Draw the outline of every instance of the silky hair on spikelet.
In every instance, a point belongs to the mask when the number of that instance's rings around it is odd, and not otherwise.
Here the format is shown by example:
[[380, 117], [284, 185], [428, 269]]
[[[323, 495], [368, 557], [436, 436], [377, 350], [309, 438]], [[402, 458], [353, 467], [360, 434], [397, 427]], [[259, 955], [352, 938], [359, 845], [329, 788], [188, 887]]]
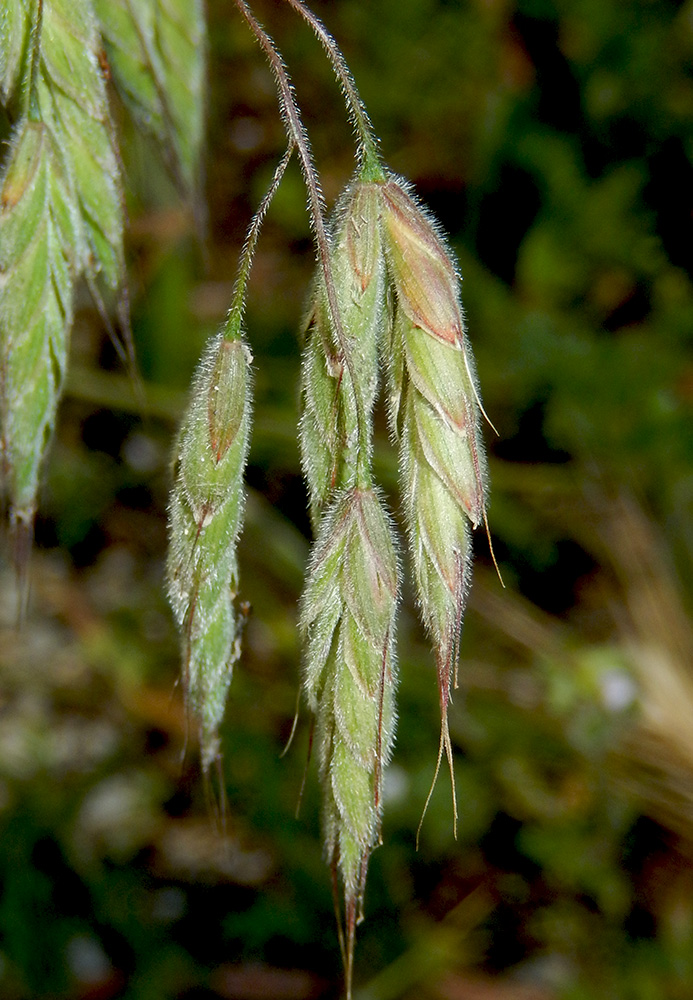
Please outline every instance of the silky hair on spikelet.
[[445, 752], [450, 767], [455, 821], [456, 815], [452, 753], [447, 718], [452, 686], [456, 686], [459, 640], [471, 576], [471, 529], [486, 521], [487, 469], [480, 427], [482, 410], [472, 355], [466, 340], [463, 314], [459, 296], [460, 279], [454, 259], [437, 222], [415, 199], [408, 184], [391, 174], [382, 186], [382, 228], [392, 300], [391, 320], [382, 345], [388, 383], [388, 405], [391, 433], [400, 445], [401, 484], [410, 550], [422, 619], [435, 647], [441, 714], [441, 735], [435, 777]]
[[309, 488], [311, 515], [314, 531], [318, 530], [321, 514], [337, 490], [349, 486], [357, 479], [357, 465], [370, 466], [372, 447], [372, 412], [379, 386], [378, 367], [378, 349], [385, 323], [385, 265], [379, 222], [379, 186], [354, 180], [348, 185], [340, 198], [330, 225], [331, 243], [330, 258], [335, 281], [335, 288], [346, 344], [337, 340], [322, 277], [319, 272], [314, 280], [305, 325], [301, 372], [301, 415], [299, 431], [302, 464]]
[[243, 474], [248, 452], [250, 428], [250, 351], [239, 336], [228, 340], [224, 330], [212, 338], [195, 372], [189, 407], [180, 430], [175, 454], [177, 470], [169, 507], [169, 554], [167, 566], [168, 595], [181, 635], [184, 686], [187, 706], [198, 722], [203, 768], [206, 772], [219, 755], [218, 731], [224, 712], [234, 659], [238, 658], [236, 596], [238, 572], [236, 550], [244, 509]]

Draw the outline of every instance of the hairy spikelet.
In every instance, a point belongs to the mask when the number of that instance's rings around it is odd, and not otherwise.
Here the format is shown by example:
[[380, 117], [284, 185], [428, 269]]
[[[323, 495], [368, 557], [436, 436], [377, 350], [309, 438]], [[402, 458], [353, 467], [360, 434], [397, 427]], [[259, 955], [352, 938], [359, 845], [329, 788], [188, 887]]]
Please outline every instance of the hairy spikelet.
[[383, 187], [383, 232], [394, 295], [393, 318], [384, 348], [388, 363], [391, 426], [400, 441], [403, 490], [409, 543], [423, 620], [436, 647], [442, 722], [441, 743], [453, 767], [447, 724], [447, 710], [457, 665], [457, 648], [471, 572], [470, 530], [484, 520], [486, 470], [479, 426], [480, 407], [459, 303], [458, 280], [452, 260], [434, 225], [397, 179], [391, 178]]
[[198, 196], [200, 184], [200, 154], [203, 130], [205, 58], [205, 20], [202, 0], [94, 0], [114, 84], [136, 120], [155, 139], [182, 191], [189, 197]]
[[90, 0], [45, 0], [41, 5], [22, 2], [3, 6], [1, 21], [4, 50], [0, 73], [3, 98], [21, 109], [0, 180], [3, 189], [0, 210], [0, 407], [3, 490], [15, 528], [30, 529], [35, 509], [43, 454], [52, 430], [66, 366], [75, 280], [85, 274], [100, 307], [123, 304], [120, 293], [124, 278], [122, 235], [123, 217], [118, 168], [102, 73], [98, 64], [99, 38]]
[[15, 129], [9, 157], [0, 182], [0, 443], [2, 450], [3, 491], [16, 526], [32, 524], [45, 445], [54, 425], [57, 405], [65, 371], [69, 333], [72, 319], [73, 283], [70, 255], [75, 238], [77, 221], [70, 202], [66, 177], [50, 133], [42, 123], [22, 119]]
[[184, 680], [187, 704], [198, 721], [203, 766], [206, 771], [219, 754], [218, 729], [223, 716], [236, 650], [237, 621], [234, 603], [237, 581], [236, 545], [243, 513], [243, 474], [247, 456], [250, 425], [250, 351], [228, 322], [226, 328], [211, 341], [194, 377], [190, 404], [182, 425], [176, 451], [177, 470], [169, 510], [169, 551], [167, 573], [169, 598], [182, 635]]
[[85, 274], [98, 301], [110, 306], [118, 304], [124, 279], [123, 226], [123, 207], [118, 160], [102, 70], [99, 63], [100, 41], [97, 23], [89, 0], [44, 0], [40, 39], [40, 70], [37, 81], [38, 105], [41, 119], [50, 129], [60, 153], [69, 182], [71, 196], [78, 210], [79, 225], [77, 251], [79, 268]]
[[248, 454], [251, 414], [250, 368], [252, 357], [241, 333], [245, 293], [253, 255], [264, 216], [290, 160], [292, 149], [290, 144], [276, 169], [271, 184], [250, 224], [241, 259], [231, 307], [224, 328], [210, 342], [194, 377], [191, 399], [175, 449], [176, 473], [169, 509], [169, 546], [167, 577], [169, 599], [182, 636], [183, 676], [187, 705], [198, 721], [202, 763], [205, 773], [219, 754], [219, 726], [223, 717], [233, 664], [240, 654], [240, 636], [234, 603], [238, 576], [236, 546], [243, 518], [243, 475]]
[[102, 35], [112, 64], [113, 78], [138, 122], [163, 146], [175, 176], [188, 194], [195, 196], [199, 190], [205, 48], [203, 0], [14, 0], [0, 5], [0, 100], [16, 123], [0, 177], [3, 194], [0, 210], [0, 406], [3, 489], [14, 523], [30, 526], [36, 502], [42, 456], [55, 421], [56, 409], [65, 370], [75, 282], [84, 276], [112, 336], [111, 314], [114, 310], [127, 343], [129, 335], [123, 244], [123, 205], [118, 156], [106, 92], [107, 65], [103, 62]]
[[[337, 298], [351, 363], [348, 367], [331, 321], [323, 281], [317, 281], [308, 318], [302, 365], [302, 411], [300, 434], [302, 461], [309, 487], [313, 527], [317, 530], [321, 514], [338, 488], [353, 486], [359, 460], [369, 461], [370, 455], [362, 452], [370, 449], [370, 420], [378, 386], [377, 348], [385, 316], [385, 270], [378, 219], [380, 194], [377, 185], [355, 181], [349, 186], [338, 207], [333, 228], [332, 264]], [[360, 428], [359, 420], [368, 425]]]
[[310, 706], [315, 713], [319, 761], [323, 790], [324, 837], [327, 855], [340, 872], [344, 884], [350, 962], [356, 918], [364, 886], [368, 859], [379, 838], [382, 770], [392, 747], [395, 725], [393, 635], [397, 596], [397, 564], [390, 528], [377, 494], [371, 489], [354, 488], [339, 493], [323, 519], [311, 559], [300, 622], [306, 646], [304, 688]]
[[22, 78], [28, 70], [30, 59], [31, 27], [31, 0], [5, 0], [0, 8], [0, 102], [6, 106], [10, 104]]
[[343, 946], [348, 996], [350, 991], [356, 923], [363, 895], [369, 857], [379, 838], [382, 770], [389, 756], [395, 729], [394, 624], [397, 599], [397, 565], [391, 530], [379, 498], [371, 485], [372, 412], [378, 389], [378, 350], [386, 320], [385, 262], [380, 225], [380, 185], [356, 180], [347, 187], [334, 216], [330, 258], [343, 335], [338, 337], [322, 279], [315, 284], [302, 363], [302, 413], [300, 431], [302, 458], [310, 493], [311, 513], [316, 536], [301, 613], [301, 626], [306, 648], [303, 687], [315, 717], [320, 774], [323, 788], [323, 827], [326, 852], [336, 876], [340, 874], [344, 890], [346, 935]]

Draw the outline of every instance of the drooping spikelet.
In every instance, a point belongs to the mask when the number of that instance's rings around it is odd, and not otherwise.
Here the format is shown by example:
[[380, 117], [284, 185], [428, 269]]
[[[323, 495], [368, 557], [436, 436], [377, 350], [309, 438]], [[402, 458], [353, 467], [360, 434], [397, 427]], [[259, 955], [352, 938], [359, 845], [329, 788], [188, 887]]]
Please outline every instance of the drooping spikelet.
[[378, 347], [386, 321], [385, 264], [380, 227], [380, 185], [356, 181], [346, 189], [333, 228], [331, 262], [342, 333], [340, 338], [322, 280], [316, 282], [303, 357], [301, 439], [302, 457], [310, 492], [312, 521], [317, 532], [302, 605], [301, 626], [306, 647], [303, 688], [315, 717], [320, 772], [323, 788], [323, 823], [325, 847], [335, 875], [341, 875], [345, 904], [346, 938], [343, 945], [348, 997], [350, 990], [356, 921], [362, 900], [369, 857], [379, 838], [382, 772], [392, 746], [395, 725], [394, 622], [397, 599], [397, 564], [391, 530], [380, 500], [371, 483], [372, 411], [378, 388]]
[[243, 474], [247, 457], [250, 425], [250, 353], [239, 333], [239, 325], [231, 318], [224, 329], [212, 339], [194, 377], [190, 404], [179, 435], [176, 454], [177, 471], [169, 508], [168, 595], [182, 636], [184, 685], [188, 707], [198, 721], [203, 768], [207, 771], [219, 753], [218, 729], [222, 719], [234, 661], [236, 657], [237, 617], [234, 602], [237, 580], [236, 545], [243, 513]]
[[125, 327], [127, 323], [124, 299], [123, 211], [118, 164], [103, 75], [99, 63], [100, 39], [90, 0], [47, 0], [39, 5], [22, 0], [2, 10], [0, 42], [4, 49], [0, 70], [0, 93], [18, 117], [0, 181], [2, 200], [0, 207], [0, 441], [2, 452], [2, 488], [19, 543], [18, 568], [23, 575], [37, 499], [43, 455], [54, 424], [67, 361], [75, 282], [84, 274], [104, 315], [108, 305], [118, 307]]
[[24, 119], [16, 126], [8, 162], [0, 182], [0, 410], [0, 440], [3, 490], [16, 531], [29, 531], [33, 523], [42, 459], [53, 427], [64, 375], [73, 309], [73, 272], [71, 255], [78, 226], [64, 171], [49, 129], [41, 123]]
[[[300, 433], [302, 461], [309, 488], [313, 527], [317, 530], [321, 514], [337, 490], [355, 483], [358, 462], [369, 465], [371, 444], [371, 415], [378, 387], [378, 343], [385, 319], [385, 270], [379, 222], [379, 185], [357, 181], [349, 185], [336, 212], [331, 260], [341, 322], [348, 343], [339, 344], [329, 309], [323, 279], [316, 281], [307, 323], [302, 365], [302, 410]], [[349, 364], [344, 355], [344, 348], [349, 352]]]
[[485, 520], [486, 467], [480, 432], [480, 406], [459, 303], [459, 281], [452, 261], [433, 223], [396, 179], [391, 178], [382, 186], [383, 232], [394, 295], [394, 310], [389, 339], [385, 344], [389, 370], [391, 424], [400, 441], [403, 491], [409, 544], [423, 619], [436, 648], [442, 723], [440, 753], [445, 749], [452, 770], [452, 755], [447, 725], [450, 692], [457, 666], [457, 648], [471, 572], [470, 529]]
[[389, 524], [378, 496], [373, 489], [355, 487], [339, 493], [323, 519], [312, 554], [301, 612], [300, 623], [306, 646], [303, 686], [310, 706], [315, 715], [320, 772], [323, 788], [323, 826], [327, 858], [340, 873], [344, 887], [347, 938], [345, 946], [346, 979], [350, 988], [355, 928], [362, 899], [369, 856], [379, 840], [382, 772], [393, 743], [395, 724], [393, 637], [397, 595], [397, 562]]

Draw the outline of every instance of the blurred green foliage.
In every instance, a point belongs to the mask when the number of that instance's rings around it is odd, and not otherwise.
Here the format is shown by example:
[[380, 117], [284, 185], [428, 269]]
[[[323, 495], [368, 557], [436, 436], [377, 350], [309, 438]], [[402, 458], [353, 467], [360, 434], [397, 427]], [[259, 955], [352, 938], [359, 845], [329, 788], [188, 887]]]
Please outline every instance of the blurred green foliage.
[[[449, 787], [439, 780], [415, 853], [415, 833], [432, 775], [439, 734], [435, 674], [407, 585], [398, 641], [401, 684], [398, 743], [388, 777], [383, 846], [373, 857], [356, 961], [360, 1000], [478, 996], [578, 1000], [685, 1000], [693, 989], [693, 639], [689, 622], [693, 576], [693, 362], [693, 4], [659, 0], [335, 0], [313, 4], [345, 50], [392, 167], [410, 177], [451, 235], [464, 280], [464, 302], [487, 410], [499, 432], [488, 431], [492, 481], [490, 525], [506, 588], [493, 575], [487, 544], [481, 539], [451, 723], [460, 809], [459, 840], [453, 841]], [[257, 375], [248, 521], [241, 545], [242, 595], [252, 606], [224, 727], [224, 765], [210, 790], [201, 781], [177, 686], [178, 642], [161, 592], [170, 441], [196, 358], [227, 308], [240, 240], [283, 145], [271, 81], [252, 40], [227, 4], [209, 2], [211, 36], [207, 179], [210, 239], [201, 254], [190, 218], [145, 143], [124, 128], [123, 155], [128, 182], [133, 329], [149, 410], [143, 415], [86, 295], [78, 314], [69, 384], [40, 513], [30, 616], [20, 634], [13, 629], [13, 581], [8, 569], [2, 577], [0, 667], [0, 994], [10, 1000], [29, 998], [298, 998], [338, 996], [341, 979], [328, 873], [321, 855], [314, 767], [295, 818], [309, 737], [304, 715], [287, 755], [300, 663], [294, 624], [310, 536], [295, 439], [299, 330], [313, 256], [300, 179], [291, 172], [269, 214], [253, 273], [248, 319]], [[257, 4], [292, 69], [330, 202], [352, 170], [351, 134], [318, 44], [280, 3]], [[375, 462], [395, 510], [396, 467], [382, 415]]]

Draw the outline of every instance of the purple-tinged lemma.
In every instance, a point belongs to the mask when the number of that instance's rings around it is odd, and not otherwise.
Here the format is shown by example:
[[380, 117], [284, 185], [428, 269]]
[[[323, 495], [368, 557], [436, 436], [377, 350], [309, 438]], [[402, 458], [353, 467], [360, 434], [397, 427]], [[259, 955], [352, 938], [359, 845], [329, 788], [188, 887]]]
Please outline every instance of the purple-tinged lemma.
[[441, 738], [438, 765], [445, 750], [452, 771], [452, 757], [447, 718], [452, 686], [456, 681], [459, 637], [470, 581], [472, 560], [470, 530], [486, 520], [487, 473], [480, 427], [481, 407], [459, 299], [459, 277], [436, 224], [414, 200], [403, 183], [392, 176], [382, 187], [382, 226], [394, 303], [392, 320], [385, 346], [389, 371], [389, 400], [391, 428], [400, 445], [402, 484], [409, 545], [423, 620], [435, 646], [441, 711]]
[[392, 745], [395, 718], [393, 656], [393, 635], [397, 593], [396, 562], [389, 525], [371, 483], [372, 413], [383, 368], [386, 373], [389, 417], [393, 436], [399, 441], [407, 534], [423, 620], [435, 646], [441, 710], [439, 765], [444, 751], [453, 770], [447, 715], [457, 667], [459, 639], [471, 574], [471, 530], [485, 521], [486, 469], [480, 430], [480, 404], [459, 301], [459, 280], [452, 258], [434, 223], [397, 178], [371, 169], [367, 178], [353, 181], [342, 196], [332, 229], [331, 263], [344, 338], [338, 339], [321, 279], [316, 281], [308, 318], [302, 370], [301, 449], [317, 536], [300, 617], [306, 645], [304, 691], [316, 718], [317, 745], [324, 792], [324, 828], [327, 853], [344, 884], [347, 938], [344, 955], [350, 987], [355, 919], [362, 899], [368, 858], [376, 845], [380, 819], [382, 771]]

